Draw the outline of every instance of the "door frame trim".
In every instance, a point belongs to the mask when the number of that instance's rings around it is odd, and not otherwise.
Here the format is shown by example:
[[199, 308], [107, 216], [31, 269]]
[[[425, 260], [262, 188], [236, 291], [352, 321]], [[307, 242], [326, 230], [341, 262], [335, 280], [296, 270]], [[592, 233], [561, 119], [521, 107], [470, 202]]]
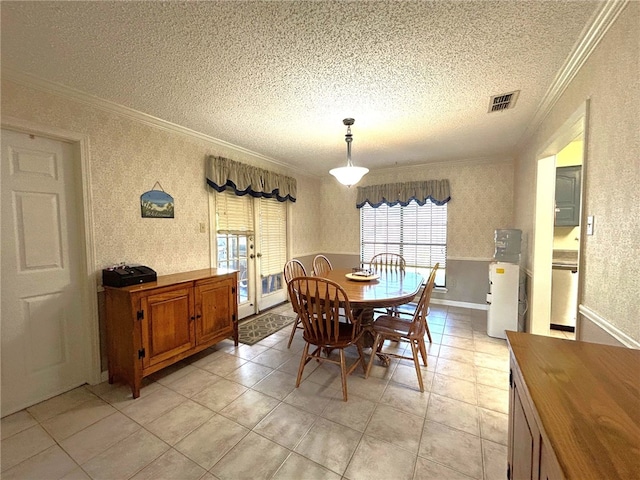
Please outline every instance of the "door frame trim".
[[102, 382], [97, 291], [97, 274], [95, 270], [95, 241], [93, 231], [93, 206], [91, 190], [90, 151], [89, 135], [42, 124], [10, 116], [3, 116], [1, 120], [1, 128], [28, 134], [32, 134], [71, 143], [78, 149], [81, 178], [82, 211], [81, 234], [84, 240], [83, 265], [86, 274], [83, 278], [81, 287], [84, 299], [83, 309], [86, 314], [86, 324], [89, 343], [90, 364], [88, 369], [86, 381], [91, 384], [96, 384]]
[[[548, 138], [546, 142], [536, 155], [536, 207], [538, 203], [538, 189], [541, 183], [547, 185], [555, 180], [555, 156], [574, 139], [582, 133], [583, 139], [583, 148], [581, 188], [581, 213], [580, 240], [578, 254], [578, 271], [584, 271], [584, 258], [583, 253], [586, 241], [585, 237], [586, 213], [584, 208], [585, 200], [585, 182], [587, 165], [588, 125], [590, 99], [586, 99]], [[532, 298], [528, 321], [527, 332], [537, 334], [548, 335], [551, 310], [551, 270], [553, 243], [553, 236], [543, 239], [539, 232], [541, 228], [538, 223], [540, 212], [535, 209], [533, 229], [534, 241], [532, 251]], [[547, 179], [539, 178], [539, 165], [553, 157], [553, 172]], [[580, 275], [578, 281], [578, 306], [582, 298], [582, 285], [584, 276]], [[549, 211], [546, 218], [550, 226], [553, 230], [553, 212]], [[579, 334], [578, 322], [576, 322], [576, 339]], [[536, 231], [539, 236], [536, 243]], [[547, 188], [542, 188], [546, 195]]]

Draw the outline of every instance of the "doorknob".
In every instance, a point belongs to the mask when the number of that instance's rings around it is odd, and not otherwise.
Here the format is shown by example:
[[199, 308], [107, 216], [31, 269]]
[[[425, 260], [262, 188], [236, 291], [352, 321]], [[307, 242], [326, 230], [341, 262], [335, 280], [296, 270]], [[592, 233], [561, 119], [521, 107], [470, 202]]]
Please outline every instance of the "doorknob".
[[262, 255], [261, 253], [257, 253], [257, 255], [255, 255], [259, 258], [263, 256]]
[[250, 259], [254, 259], [255, 257], [255, 255], [254, 254], [250, 254], [249, 257]]

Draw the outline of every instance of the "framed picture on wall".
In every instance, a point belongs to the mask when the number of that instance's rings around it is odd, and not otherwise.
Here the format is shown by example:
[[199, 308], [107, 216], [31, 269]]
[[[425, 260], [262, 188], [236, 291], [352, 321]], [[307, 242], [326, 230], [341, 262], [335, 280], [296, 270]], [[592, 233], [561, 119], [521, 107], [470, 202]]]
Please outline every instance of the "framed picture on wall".
[[144, 218], [174, 218], [174, 200], [172, 196], [162, 190], [162, 188], [156, 181], [156, 185], [160, 186], [161, 190], [155, 190], [155, 184], [153, 189], [142, 194], [140, 198], [141, 206], [141, 216]]

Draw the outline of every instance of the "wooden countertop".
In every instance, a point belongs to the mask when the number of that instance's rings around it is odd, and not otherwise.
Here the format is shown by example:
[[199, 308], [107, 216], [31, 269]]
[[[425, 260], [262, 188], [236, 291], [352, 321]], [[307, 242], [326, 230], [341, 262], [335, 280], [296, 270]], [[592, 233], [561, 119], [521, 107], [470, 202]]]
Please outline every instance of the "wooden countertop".
[[138, 284], [122, 287], [114, 287], [104, 286], [105, 289], [111, 289], [124, 290], [130, 292], [135, 292], [149, 290], [149, 289], [189, 282], [202, 279], [231, 274], [238, 271], [234, 270], [219, 268], [208, 268], [199, 270], [170, 274], [157, 277], [157, 281]]
[[507, 340], [513, 356], [517, 362], [536, 410], [538, 421], [567, 479], [630, 479], [640, 478], [640, 350], [575, 341], [507, 331]]

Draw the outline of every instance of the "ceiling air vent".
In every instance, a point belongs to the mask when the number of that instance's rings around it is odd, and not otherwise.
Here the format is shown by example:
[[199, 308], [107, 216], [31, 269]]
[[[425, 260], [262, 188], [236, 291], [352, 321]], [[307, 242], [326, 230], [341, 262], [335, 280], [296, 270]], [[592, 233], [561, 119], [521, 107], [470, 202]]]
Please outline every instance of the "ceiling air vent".
[[497, 95], [491, 97], [489, 106], [488, 113], [514, 108], [517, 99], [519, 95], [520, 91], [519, 90], [513, 92]]

